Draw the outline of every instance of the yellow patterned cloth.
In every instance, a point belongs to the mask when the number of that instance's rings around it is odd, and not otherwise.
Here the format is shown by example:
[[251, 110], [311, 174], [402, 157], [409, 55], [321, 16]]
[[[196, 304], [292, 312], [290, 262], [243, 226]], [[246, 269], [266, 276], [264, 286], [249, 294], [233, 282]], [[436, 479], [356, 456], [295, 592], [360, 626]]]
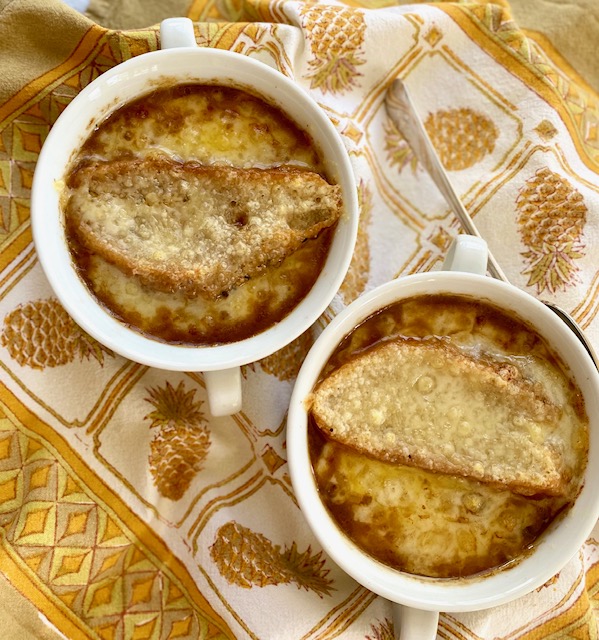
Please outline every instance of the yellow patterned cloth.
[[[102, 27], [57, 0], [0, 0], [0, 637], [4, 638], [197, 639], [315, 640], [392, 638], [391, 606], [345, 576], [319, 548], [295, 502], [286, 464], [285, 417], [293, 382], [304, 355], [326, 321], [361, 293], [398, 275], [437, 268], [458, 225], [384, 110], [384, 92], [396, 75], [405, 79], [452, 180], [499, 263], [515, 285], [570, 310], [599, 348], [599, 97], [542, 32], [520, 29], [506, 3], [399, 3], [383, 0], [320, 3], [289, 0], [199, 0], [181, 3], [194, 21], [198, 45], [231, 49], [271, 64], [309, 91], [336, 126], [348, 148], [359, 185], [361, 223], [354, 259], [342, 288], [322, 320], [287, 349], [243, 368], [244, 409], [233, 418], [210, 418], [202, 374], [157, 371], [112, 355], [83, 334], [61, 308], [41, 271], [32, 242], [29, 220], [30, 190], [38, 152], [57, 117], [75, 95], [101, 73], [124, 60], [159, 47], [157, 24], [139, 22], [140, 29], [119, 30]], [[483, 612], [440, 616], [440, 639], [597, 638], [599, 551], [593, 536], [560, 574], [536, 591], [514, 603]], [[572, 17], [570, 36], [561, 36], [574, 50], [579, 34]], [[578, 16], [570, 2], [564, 17]]]

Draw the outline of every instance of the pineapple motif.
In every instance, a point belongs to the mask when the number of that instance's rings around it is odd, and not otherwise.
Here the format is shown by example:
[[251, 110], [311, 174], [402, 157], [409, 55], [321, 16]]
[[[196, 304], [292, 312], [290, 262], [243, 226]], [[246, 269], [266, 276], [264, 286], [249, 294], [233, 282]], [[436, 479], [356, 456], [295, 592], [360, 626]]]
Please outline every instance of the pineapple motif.
[[340, 288], [340, 293], [345, 303], [348, 304], [360, 295], [365, 289], [368, 279], [370, 268], [370, 255], [368, 229], [372, 215], [372, 194], [366, 185], [365, 182], [361, 181], [358, 188], [358, 193], [360, 208], [360, 219], [355, 248], [348, 272]]
[[400, 173], [408, 164], [411, 168], [413, 173], [415, 173], [418, 163], [417, 159], [411, 148], [391, 119], [388, 118], [384, 124], [385, 140], [385, 150], [387, 159], [391, 166], [397, 166]]
[[230, 583], [244, 588], [261, 587], [272, 585], [296, 583], [298, 587], [313, 591], [322, 598], [333, 590], [332, 582], [327, 576], [329, 571], [323, 567], [325, 561], [322, 557], [322, 551], [312, 556], [310, 546], [303, 553], [299, 552], [295, 543], [281, 551], [280, 545], [275, 545], [263, 535], [255, 532], [231, 520], [219, 528], [213, 544], [210, 548], [210, 553], [221, 574]]
[[522, 240], [528, 251], [521, 253], [528, 267], [523, 273], [529, 275], [528, 286], [535, 286], [540, 294], [546, 289], [552, 293], [565, 288], [574, 280], [578, 271], [575, 261], [583, 256], [585, 246], [581, 238], [587, 218], [587, 208], [580, 193], [562, 176], [553, 172], [546, 166], [537, 170], [520, 191], [516, 203], [518, 214], [517, 221]]
[[[467, 108], [440, 110], [429, 115], [423, 124], [445, 168], [451, 171], [457, 171], [469, 168], [481, 161], [488, 154], [493, 152], [498, 135], [496, 127], [490, 119]], [[398, 166], [400, 171], [409, 164], [414, 172], [418, 161], [394, 124], [388, 121], [385, 126], [386, 137], [385, 148], [389, 162]]]
[[276, 377], [283, 381], [294, 379], [297, 375], [300, 367], [314, 341], [311, 329], [306, 331], [288, 345], [260, 361], [260, 365], [263, 371]]
[[186, 391], [182, 381], [175, 389], [168, 381], [166, 387], [148, 389], [149, 398], [145, 398], [155, 409], [144, 417], [152, 421], [150, 427], [158, 429], [152, 440], [149, 461], [150, 471], [160, 494], [174, 501], [179, 500], [186, 492], [195, 476], [202, 468], [210, 446], [210, 436], [204, 415], [201, 409], [202, 402], [194, 399], [196, 389]]
[[367, 635], [364, 640], [394, 640], [395, 638], [393, 625], [392, 620], [386, 619], [379, 625], [372, 625], [371, 628], [373, 635]]
[[496, 127], [490, 119], [467, 108], [441, 110], [429, 115], [425, 122], [425, 128], [446, 169], [453, 171], [463, 170], [473, 166], [494, 150], [498, 134]]
[[102, 365], [104, 361], [104, 353], [111, 353], [80, 329], [56, 299], [42, 299], [17, 306], [4, 319], [1, 341], [2, 345], [7, 348], [12, 358], [22, 366], [28, 366], [35, 369], [65, 365], [79, 358], [79, 360], [94, 358]]
[[324, 92], [339, 93], [353, 86], [355, 77], [361, 75], [356, 69], [366, 62], [360, 51], [364, 43], [366, 24], [362, 11], [346, 7], [326, 5], [309, 4], [302, 7], [302, 15], [307, 33], [313, 58], [309, 63], [310, 71], [308, 77], [311, 81], [311, 89], [319, 88]]

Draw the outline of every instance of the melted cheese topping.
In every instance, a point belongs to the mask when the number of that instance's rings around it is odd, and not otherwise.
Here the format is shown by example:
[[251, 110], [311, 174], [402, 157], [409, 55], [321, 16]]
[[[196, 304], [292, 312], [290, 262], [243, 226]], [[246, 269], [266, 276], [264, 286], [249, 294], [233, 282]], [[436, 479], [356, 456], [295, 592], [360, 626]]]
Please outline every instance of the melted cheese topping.
[[[316, 480], [323, 499], [341, 529], [368, 553], [398, 569], [425, 576], [456, 577], [493, 569], [524, 554], [557, 514], [565, 510], [575, 499], [588, 461], [588, 419], [581, 394], [564, 365], [530, 326], [490, 305], [459, 296], [419, 296], [391, 306], [367, 319], [342, 341], [325, 366], [321, 378], [325, 378], [372, 347], [394, 338], [442, 340], [472, 359], [517, 368], [529, 385], [542, 391], [561, 416], [554, 424], [552, 433], [540, 435], [527, 421], [527, 407], [509, 417], [510, 424], [485, 424], [460, 397], [448, 391], [445, 406], [435, 406], [435, 441], [426, 443], [425, 449], [440, 457], [457, 447], [470, 449], [472, 473], [458, 475], [428, 470], [432, 465], [382, 461], [336, 441], [318, 429], [311, 415], [310, 429], [311, 455]], [[499, 456], [511, 461], [525, 472], [529, 464], [526, 458], [540, 444], [554, 451], [566, 485], [562, 495], [519, 495], [509, 488], [479, 481], [485, 470], [482, 460]], [[379, 409], [373, 399], [379, 385], [370, 383], [368, 416], [361, 428], [361, 435], [376, 427], [383, 417], [380, 409], [393, 403], [394, 394], [382, 394]], [[403, 393], [402, 402], [420, 402], [435, 382], [416, 377], [411, 388]], [[525, 441], [525, 447], [511, 437], [513, 420]], [[443, 376], [452, 368], [445, 362]], [[390, 374], [380, 382], [383, 390]], [[401, 440], [401, 430], [392, 436]]]
[[[226, 87], [199, 85], [177, 85], [163, 88], [120, 108], [101, 123], [84, 145], [73, 163], [73, 168], [88, 159], [107, 160], [144, 157], [161, 153], [180, 161], [195, 161], [205, 164], [222, 163], [241, 168], [292, 165], [310, 169], [324, 175], [325, 171], [318, 152], [309, 136], [277, 108], [242, 90]], [[182, 293], [162, 293], [144, 285], [134, 276], [127, 275], [100, 257], [85, 251], [72, 234], [69, 241], [82, 278], [100, 301], [117, 317], [137, 330], [164, 341], [186, 344], [214, 344], [240, 340], [264, 330], [282, 319], [305, 297], [321, 272], [332, 238], [331, 231], [324, 231], [316, 239], [306, 241], [301, 248], [277, 266], [273, 267], [217, 300], [189, 297]]]
[[315, 461], [315, 473], [325, 503], [340, 525], [356, 543], [374, 557], [392, 566], [414, 574], [445, 578], [472, 575], [507, 563], [520, 556], [564, 505], [564, 500], [546, 498], [531, 500], [507, 491], [499, 491], [470, 479], [432, 473], [422, 469], [373, 460], [332, 441], [325, 444]]
[[323, 168], [318, 153], [307, 134], [275, 107], [244, 91], [228, 87], [200, 85], [177, 85], [160, 89], [118, 110], [103, 122], [85, 146], [81, 154], [110, 158], [132, 155], [139, 157], [160, 151], [183, 160], [194, 160], [203, 164], [226, 163], [239, 167], [268, 167], [284, 164], [304, 166], [323, 174]]
[[236, 336], [241, 338], [267, 328], [272, 324], [274, 318], [284, 317], [291, 309], [299, 293], [309, 289], [320, 272], [320, 258], [318, 251], [325, 257], [329, 234], [325, 232], [309, 245], [305, 245], [289, 257], [279, 266], [268, 270], [265, 275], [250, 280], [224, 297], [214, 300], [201, 297], [189, 298], [182, 294], [167, 293], [153, 290], [141, 284], [137, 278], [126, 276], [116, 267], [96, 255], [91, 257], [87, 271], [90, 283], [96, 297], [125, 321], [145, 333], [173, 343], [226, 343]]

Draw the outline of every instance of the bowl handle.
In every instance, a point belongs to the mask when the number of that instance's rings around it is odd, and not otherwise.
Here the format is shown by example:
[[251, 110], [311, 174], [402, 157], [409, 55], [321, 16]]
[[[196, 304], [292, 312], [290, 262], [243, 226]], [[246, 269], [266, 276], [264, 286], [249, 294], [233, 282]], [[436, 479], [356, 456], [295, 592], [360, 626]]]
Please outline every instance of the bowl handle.
[[192, 21], [188, 18], [178, 17], [176, 18], [169, 18], [162, 21], [160, 25], [160, 45], [161, 49], [165, 49], [185, 47], [197, 47]]
[[476, 236], [464, 234], [460, 234], [454, 238], [443, 263], [442, 268], [444, 270], [467, 272], [482, 275], [486, 274], [488, 258], [488, 248], [485, 240]]
[[214, 417], [225, 416], [231, 415], [241, 410], [242, 400], [241, 377], [241, 371], [240, 366], [222, 370], [204, 372], [204, 380], [208, 397], [210, 412]]
[[393, 603], [393, 617], [394, 633], [396, 640], [434, 640], [437, 636], [439, 613], [436, 611], [429, 611], [405, 606]]

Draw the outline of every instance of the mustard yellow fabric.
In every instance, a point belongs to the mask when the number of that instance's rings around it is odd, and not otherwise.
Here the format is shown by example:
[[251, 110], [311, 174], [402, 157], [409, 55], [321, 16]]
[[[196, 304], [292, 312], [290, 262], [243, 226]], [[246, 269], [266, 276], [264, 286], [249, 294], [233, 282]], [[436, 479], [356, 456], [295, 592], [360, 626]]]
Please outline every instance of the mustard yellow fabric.
[[[390, 0], [347, 0], [346, 4], [287, 0], [195, 0], [191, 2], [93, 2], [84, 16], [56, 0], [2, 0], [0, 6], [0, 636], [13, 639], [47, 638], [370, 639], [392, 639], [391, 606], [345, 576], [322, 551], [304, 522], [294, 497], [286, 465], [285, 416], [293, 382], [302, 360], [322, 325], [358, 295], [399, 275], [436, 268], [459, 226], [383, 110], [384, 92], [396, 75], [406, 80], [452, 180], [510, 281], [533, 295], [555, 301], [572, 312], [599, 349], [599, 102], [592, 43], [597, 41], [596, 3], [488, 2], [395, 3]], [[30, 191], [36, 160], [50, 128], [73, 97], [102, 72], [124, 60], [158, 48], [158, 20], [183, 13], [193, 19], [199, 46], [229, 48], [271, 64], [309, 91], [337, 127], [349, 151], [360, 190], [361, 220], [355, 256], [344, 284], [322, 320], [287, 349], [243, 368], [244, 408], [236, 417], [215, 420], [209, 417], [202, 374], [155, 371], [111, 354], [83, 334], [60, 307], [38, 264], [29, 226]], [[599, 555], [596, 529], [574, 559], [547, 584], [514, 603], [482, 612], [440, 615], [440, 639], [597, 638]]]
[[157, 23], [166, 18], [186, 15], [191, 0], [91, 0], [85, 12], [86, 16], [105, 27], [112, 29], [135, 29]]
[[599, 5], [593, 0], [577, 0], [573, 2], [538, 0], [512, 0], [510, 6], [517, 24], [533, 39], [537, 33], [543, 35], [551, 45], [576, 72], [597, 91], [599, 87], [599, 70], [596, 60], [597, 39], [599, 32]]

